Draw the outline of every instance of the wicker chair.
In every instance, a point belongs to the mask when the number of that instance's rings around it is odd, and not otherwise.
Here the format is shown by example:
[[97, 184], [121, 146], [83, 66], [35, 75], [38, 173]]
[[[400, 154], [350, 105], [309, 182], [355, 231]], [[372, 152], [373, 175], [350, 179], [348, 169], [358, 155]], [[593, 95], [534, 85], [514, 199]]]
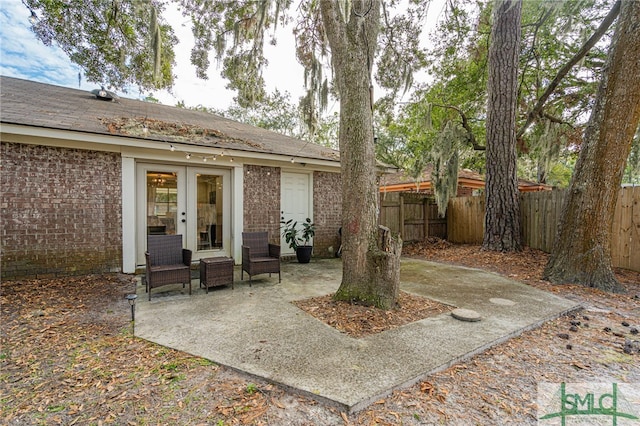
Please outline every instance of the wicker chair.
[[149, 301], [151, 298], [151, 289], [170, 284], [183, 283], [183, 289], [187, 283], [189, 286], [189, 293], [191, 296], [191, 277], [190, 268], [192, 256], [192, 251], [182, 248], [182, 235], [148, 235], [147, 251], [145, 252], [146, 262], [146, 290], [149, 294]]
[[242, 260], [241, 281], [245, 271], [249, 274], [250, 284], [253, 275], [268, 273], [278, 273], [279, 277], [279, 282], [281, 282], [280, 265], [280, 246], [268, 243], [268, 232], [242, 232], [243, 241], [242, 248]]

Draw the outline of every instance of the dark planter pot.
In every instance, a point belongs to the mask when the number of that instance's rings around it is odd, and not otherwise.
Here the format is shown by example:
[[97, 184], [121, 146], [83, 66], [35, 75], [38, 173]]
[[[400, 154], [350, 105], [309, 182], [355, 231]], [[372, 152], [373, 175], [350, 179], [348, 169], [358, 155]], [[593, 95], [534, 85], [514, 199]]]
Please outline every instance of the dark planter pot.
[[296, 256], [299, 263], [309, 263], [311, 258], [313, 246], [298, 246], [296, 250]]

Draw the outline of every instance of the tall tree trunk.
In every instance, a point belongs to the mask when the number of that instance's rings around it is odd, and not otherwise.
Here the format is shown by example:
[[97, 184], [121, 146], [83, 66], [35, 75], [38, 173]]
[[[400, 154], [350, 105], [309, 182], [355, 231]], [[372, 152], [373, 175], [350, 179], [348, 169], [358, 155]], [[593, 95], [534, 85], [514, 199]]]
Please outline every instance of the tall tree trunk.
[[496, 0], [494, 6], [489, 59], [488, 98], [486, 128], [486, 161], [487, 165], [485, 229], [482, 247], [487, 250], [500, 251], [521, 251], [519, 200], [516, 163], [517, 159], [516, 144], [517, 78], [521, 31], [520, 27], [522, 0]]
[[585, 132], [580, 154], [569, 189], [553, 250], [544, 274], [545, 278], [556, 283], [578, 283], [608, 291], [621, 291], [622, 287], [617, 281], [612, 271], [611, 260], [611, 224], [624, 169], [640, 119], [640, 3], [636, 0], [622, 0], [619, 19], [597, 94], [595, 104]]
[[352, 1], [350, 10], [341, 12], [338, 0], [324, 0], [320, 2], [324, 26], [331, 50], [332, 63], [340, 99], [340, 117], [339, 138], [342, 179], [342, 246], [343, 272], [342, 283], [335, 296], [336, 300], [353, 300], [387, 309], [395, 306], [399, 287], [399, 262], [401, 242], [395, 242], [386, 250], [379, 248], [380, 237], [377, 222], [378, 194], [373, 136], [373, 121], [371, 91], [371, 77], [380, 19], [380, 0]]

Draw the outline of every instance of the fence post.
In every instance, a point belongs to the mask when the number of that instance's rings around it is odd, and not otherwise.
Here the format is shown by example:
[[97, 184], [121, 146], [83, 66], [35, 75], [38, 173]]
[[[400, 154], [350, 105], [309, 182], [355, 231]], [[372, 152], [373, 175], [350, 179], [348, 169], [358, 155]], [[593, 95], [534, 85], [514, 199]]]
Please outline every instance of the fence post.
[[423, 207], [424, 229], [424, 241], [428, 240], [429, 234], [429, 218], [430, 220], [429, 213], [430, 209], [429, 208], [429, 201], [427, 197], [423, 198]]
[[405, 229], [404, 231], [405, 223], [404, 201], [404, 194], [400, 192], [399, 201], [399, 230], [401, 239], [404, 240], [405, 238]]

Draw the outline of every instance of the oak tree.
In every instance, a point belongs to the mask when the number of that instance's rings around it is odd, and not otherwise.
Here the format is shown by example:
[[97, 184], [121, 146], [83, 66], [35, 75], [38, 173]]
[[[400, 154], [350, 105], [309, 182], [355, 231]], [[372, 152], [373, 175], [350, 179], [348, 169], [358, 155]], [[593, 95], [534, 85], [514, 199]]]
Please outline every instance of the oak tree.
[[633, 0], [622, 0], [620, 14], [592, 112], [585, 132], [578, 162], [569, 188], [553, 250], [544, 274], [546, 279], [556, 283], [577, 283], [609, 291], [618, 291], [622, 290], [611, 269], [611, 227], [617, 196], [625, 166], [625, 161], [629, 155], [640, 120], [640, 2]]
[[341, 154], [342, 192], [343, 252], [343, 272], [342, 283], [335, 296], [339, 300], [355, 300], [388, 309], [395, 305], [399, 289], [399, 278], [401, 242], [397, 240], [387, 241], [388, 247], [380, 247], [380, 237], [377, 222], [378, 198], [373, 133], [373, 102], [371, 94], [372, 74], [380, 22], [380, 1], [354, 1], [349, 12], [340, 9], [338, 1], [321, 1], [322, 19], [331, 50], [331, 56], [340, 103], [339, 141]]
[[112, 1], [97, 0], [69, 1], [22, 0], [31, 12], [31, 28], [37, 38], [46, 45], [55, 44], [65, 52], [71, 60], [83, 69], [87, 81], [100, 83], [110, 88], [125, 90], [131, 85], [136, 85], [143, 90], [150, 90], [170, 88], [173, 84], [174, 48], [178, 41], [171, 26], [162, 18], [163, 2], [155, 0], [139, 1], [132, 0]]

